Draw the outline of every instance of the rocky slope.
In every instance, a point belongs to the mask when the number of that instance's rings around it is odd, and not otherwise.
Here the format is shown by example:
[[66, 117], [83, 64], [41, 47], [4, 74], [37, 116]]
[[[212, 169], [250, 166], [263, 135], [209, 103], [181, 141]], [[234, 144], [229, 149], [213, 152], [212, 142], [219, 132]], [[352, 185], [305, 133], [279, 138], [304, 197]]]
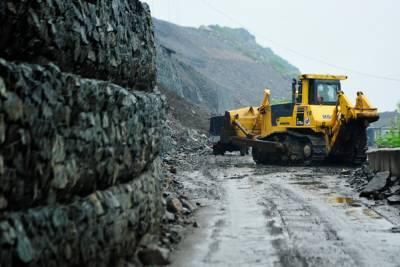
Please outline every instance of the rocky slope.
[[371, 124], [372, 127], [395, 127], [397, 122], [400, 118], [399, 113], [396, 111], [389, 112], [391, 111], [387, 112], [382, 112], [378, 115], [380, 116], [379, 120]]
[[185, 127], [199, 130], [203, 133], [207, 133], [209, 129], [210, 124], [209, 119], [211, 115], [208, 109], [195, 105], [191, 103], [186, 99], [180, 96], [175, 92], [160, 86], [159, 87], [160, 92], [166, 96], [166, 106], [168, 113], [167, 115], [177, 121]]
[[291, 65], [286, 61], [273, 53], [271, 49], [263, 47], [256, 43], [255, 37], [244, 29], [234, 29], [217, 26], [210, 26], [197, 28], [183, 27], [166, 22], [154, 19], [154, 29], [157, 49], [156, 64], [158, 72], [157, 82], [193, 103], [207, 108], [214, 113], [220, 113], [228, 109], [244, 105], [258, 105], [262, 97], [263, 90], [266, 86], [273, 91], [272, 96], [275, 99], [289, 98], [291, 78], [299, 73], [298, 69]]

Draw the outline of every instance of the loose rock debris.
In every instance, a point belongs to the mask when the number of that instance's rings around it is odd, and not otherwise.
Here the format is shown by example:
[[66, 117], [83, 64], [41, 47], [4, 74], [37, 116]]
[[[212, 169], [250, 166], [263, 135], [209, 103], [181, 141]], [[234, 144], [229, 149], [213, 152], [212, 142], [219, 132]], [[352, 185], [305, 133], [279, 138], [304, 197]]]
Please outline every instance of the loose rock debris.
[[[188, 228], [195, 228], [199, 227], [198, 223], [194, 220], [193, 215], [196, 210], [204, 204], [197, 201], [192, 201], [196, 194], [192, 190], [194, 189], [183, 185], [188, 182], [185, 172], [195, 171], [203, 160], [212, 152], [210, 140], [205, 134], [197, 130], [184, 127], [181, 123], [170, 115], [167, 115], [166, 132], [163, 150], [161, 156], [166, 177], [163, 182], [163, 194], [165, 206], [165, 212], [163, 219], [161, 238], [161, 246], [170, 249], [174, 249], [184, 236]], [[200, 186], [199, 189], [206, 197], [206, 188]]]
[[348, 170], [344, 172], [342, 171], [341, 175], [349, 179], [349, 183], [358, 191], [360, 192], [360, 196], [375, 200], [387, 200], [387, 203], [391, 205], [400, 204], [400, 180], [395, 176], [391, 176], [388, 171], [374, 173], [369, 169], [367, 164], [359, 168], [352, 171]]

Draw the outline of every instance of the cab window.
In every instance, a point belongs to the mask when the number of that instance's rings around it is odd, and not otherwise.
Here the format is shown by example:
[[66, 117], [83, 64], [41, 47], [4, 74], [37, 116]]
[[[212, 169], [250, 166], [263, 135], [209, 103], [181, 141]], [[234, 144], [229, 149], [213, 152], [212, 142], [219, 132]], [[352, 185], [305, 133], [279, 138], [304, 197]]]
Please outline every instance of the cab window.
[[334, 81], [328, 80], [314, 80], [310, 82], [310, 91], [309, 100], [310, 104], [327, 104], [329, 105], [336, 104], [337, 100], [337, 93], [340, 89], [340, 82], [338, 81], [332, 80]]

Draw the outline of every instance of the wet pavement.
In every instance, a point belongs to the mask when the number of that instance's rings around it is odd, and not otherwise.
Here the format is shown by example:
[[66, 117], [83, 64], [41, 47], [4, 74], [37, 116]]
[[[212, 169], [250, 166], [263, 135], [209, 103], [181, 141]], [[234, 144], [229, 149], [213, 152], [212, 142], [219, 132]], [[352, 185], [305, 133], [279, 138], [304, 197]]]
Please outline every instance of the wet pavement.
[[191, 229], [172, 257], [172, 266], [357, 266], [400, 266], [400, 233], [392, 233], [392, 228], [398, 224], [399, 211], [395, 209], [372, 208], [371, 202], [360, 198], [339, 175], [341, 167], [315, 167], [311, 168], [299, 167], [256, 166], [250, 157], [230, 155], [223, 157], [210, 156], [197, 171], [186, 173], [188, 180], [186, 186], [202, 187], [203, 192], [212, 192], [213, 198], [200, 200], [206, 206], [197, 212], [196, 217], [199, 227]]

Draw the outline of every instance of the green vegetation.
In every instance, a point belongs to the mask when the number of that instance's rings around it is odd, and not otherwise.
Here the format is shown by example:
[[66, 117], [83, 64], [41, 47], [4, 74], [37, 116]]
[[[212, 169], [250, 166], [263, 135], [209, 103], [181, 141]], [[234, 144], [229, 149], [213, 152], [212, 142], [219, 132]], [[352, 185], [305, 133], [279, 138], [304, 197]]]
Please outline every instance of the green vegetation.
[[387, 134], [382, 137], [377, 138], [376, 143], [379, 148], [389, 148], [400, 147], [400, 131], [398, 128], [394, 130], [392, 130]]
[[222, 27], [218, 25], [213, 25], [209, 27], [214, 30], [213, 34], [216, 34], [218, 38], [222, 39], [225, 42], [229, 42], [236, 49], [244, 55], [249, 58], [255, 61], [273, 66], [277, 72], [284, 76], [291, 77], [295, 77], [299, 74], [299, 70], [293, 66], [285, 60], [274, 53], [270, 48], [266, 48], [259, 45], [256, 41], [254, 36], [250, 34], [247, 30], [239, 28], [240, 29], [234, 29], [226, 27]]
[[[379, 148], [389, 148], [400, 147], [400, 118], [398, 118], [393, 124], [393, 126], [389, 133], [376, 139], [376, 143]], [[397, 105], [397, 111], [400, 112], [400, 101]]]

